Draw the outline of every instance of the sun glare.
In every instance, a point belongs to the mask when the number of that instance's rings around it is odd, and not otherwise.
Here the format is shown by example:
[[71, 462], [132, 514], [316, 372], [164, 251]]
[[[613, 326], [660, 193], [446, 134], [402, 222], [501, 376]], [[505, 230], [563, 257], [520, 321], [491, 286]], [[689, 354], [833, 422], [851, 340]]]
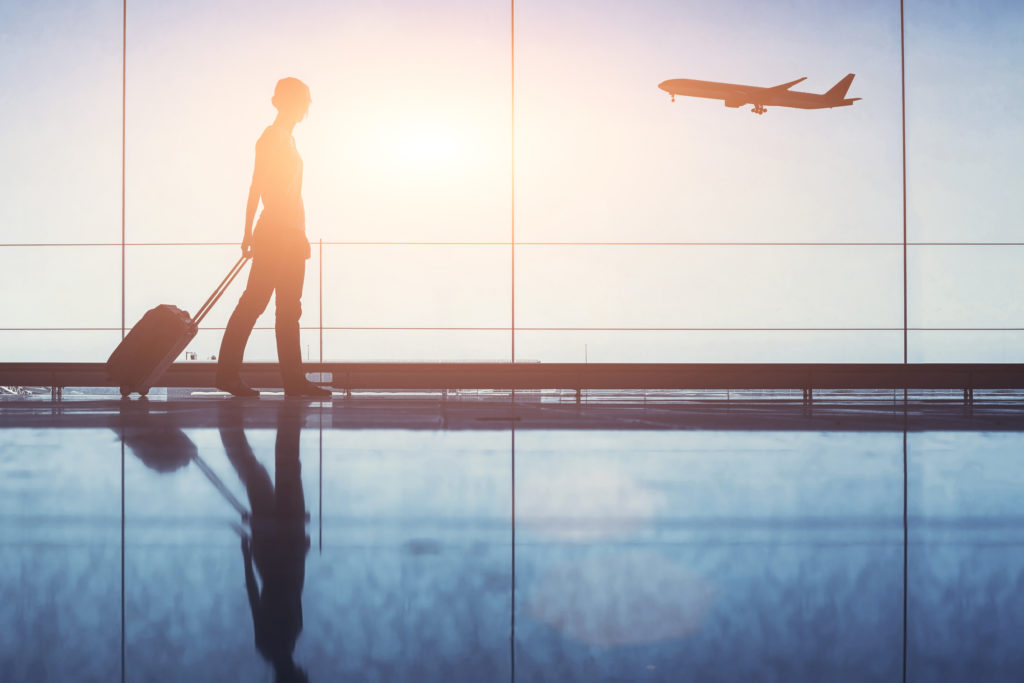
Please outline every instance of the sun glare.
[[410, 128], [395, 136], [393, 153], [407, 164], [417, 165], [431, 164], [449, 166], [465, 154], [465, 142], [456, 130], [439, 127]]
[[424, 122], [408, 121], [385, 133], [381, 151], [388, 161], [399, 167], [404, 167], [409, 170], [450, 170], [465, 163], [470, 155], [472, 146], [465, 131], [454, 124], [442, 122]]
[[425, 117], [420, 113], [403, 116], [381, 117], [365, 117], [357, 128], [359, 132], [347, 139], [347, 156], [364, 172], [391, 178], [423, 179], [444, 177], [450, 179], [454, 176], [467, 179], [472, 178], [496, 154], [499, 142], [493, 132], [483, 130], [477, 121], [454, 117]]

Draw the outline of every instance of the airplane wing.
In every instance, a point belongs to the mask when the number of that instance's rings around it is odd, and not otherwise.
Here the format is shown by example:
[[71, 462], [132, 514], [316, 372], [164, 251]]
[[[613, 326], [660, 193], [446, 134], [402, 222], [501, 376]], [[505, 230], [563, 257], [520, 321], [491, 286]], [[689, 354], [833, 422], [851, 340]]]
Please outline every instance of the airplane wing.
[[788, 90], [795, 85], [805, 80], [808, 77], [802, 77], [796, 80], [765, 89], [771, 91], [783, 91]]
[[742, 86], [734, 86], [729, 89], [729, 96], [723, 99], [726, 107], [735, 108], [741, 107], [752, 102], [757, 93], [753, 92], [749, 89]]
[[773, 93], [785, 91], [806, 79], [806, 76], [793, 81], [769, 88], [750, 87], [749, 89], [741, 86], [736, 86], [732, 88], [732, 96], [728, 97], [724, 101], [726, 107], [737, 108], [749, 103], [756, 103], [760, 100], [768, 93]]

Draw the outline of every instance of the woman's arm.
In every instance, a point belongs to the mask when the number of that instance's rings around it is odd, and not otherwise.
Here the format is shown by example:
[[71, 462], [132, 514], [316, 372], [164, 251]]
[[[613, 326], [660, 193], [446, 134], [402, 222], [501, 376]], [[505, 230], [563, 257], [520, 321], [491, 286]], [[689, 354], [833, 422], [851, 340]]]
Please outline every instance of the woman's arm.
[[252, 180], [250, 185], [246, 207], [244, 234], [241, 246], [243, 256], [251, 257], [252, 253], [253, 237], [252, 228], [262, 192], [265, 161], [258, 142], [257, 147]]

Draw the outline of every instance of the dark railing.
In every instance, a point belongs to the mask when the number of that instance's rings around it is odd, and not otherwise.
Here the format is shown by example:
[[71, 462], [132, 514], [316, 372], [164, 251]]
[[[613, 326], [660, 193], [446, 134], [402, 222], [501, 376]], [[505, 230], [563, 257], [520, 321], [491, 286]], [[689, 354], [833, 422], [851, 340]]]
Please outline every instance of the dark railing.
[[[480, 389], [515, 390], [566, 389], [571, 390], [627, 390], [634, 389], [689, 390], [732, 389], [801, 390], [805, 401], [811, 400], [814, 389], [963, 390], [965, 399], [972, 398], [974, 389], [1024, 389], [1024, 364], [969, 364], [951, 363], [919, 364], [887, 363], [840, 364], [816, 363], [518, 363], [444, 362], [430, 363], [378, 362], [374, 363], [306, 363], [307, 373], [319, 373], [319, 380], [339, 390], [405, 389], [410, 390]], [[0, 386], [114, 387], [103, 363], [0, 363]], [[216, 364], [208, 362], [176, 362], [154, 386], [163, 387], [212, 387]], [[282, 386], [278, 366], [273, 363], [246, 363], [241, 375], [254, 386], [269, 388]]]

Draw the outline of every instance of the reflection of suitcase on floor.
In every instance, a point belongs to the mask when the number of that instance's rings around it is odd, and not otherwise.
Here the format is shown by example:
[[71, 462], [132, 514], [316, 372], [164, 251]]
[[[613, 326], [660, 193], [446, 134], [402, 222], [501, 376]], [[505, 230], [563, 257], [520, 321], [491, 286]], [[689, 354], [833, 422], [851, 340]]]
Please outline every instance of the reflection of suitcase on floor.
[[129, 332], [109, 357], [106, 365], [108, 373], [115, 385], [120, 387], [121, 395], [126, 396], [135, 391], [144, 397], [148, 391], [196, 335], [200, 323], [242, 269], [249, 257], [242, 257], [232, 268], [193, 318], [185, 311], [171, 305], [160, 305], [148, 311]]

